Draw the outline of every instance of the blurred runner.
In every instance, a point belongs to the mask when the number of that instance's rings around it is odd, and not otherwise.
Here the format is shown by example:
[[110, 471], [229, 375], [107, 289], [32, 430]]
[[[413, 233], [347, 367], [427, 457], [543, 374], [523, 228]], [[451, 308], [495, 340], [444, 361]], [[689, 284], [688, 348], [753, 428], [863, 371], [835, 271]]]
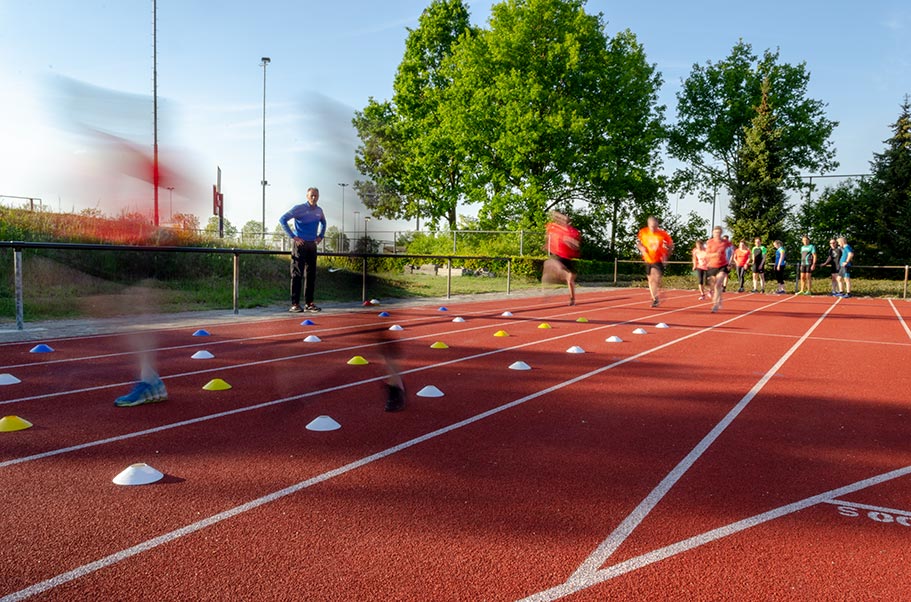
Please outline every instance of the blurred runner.
[[674, 248], [673, 241], [668, 233], [658, 227], [658, 220], [651, 215], [647, 221], [647, 225], [639, 231], [636, 242], [636, 246], [645, 262], [650, 294], [652, 298], [652, 307], [657, 307], [660, 302], [659, 297], [662, 278], [666, 263]]
[[579, 231], [570, 225], [568, 216], [554, 210], [550, 215], [551, 220], [546, 227], [546, 249], [550, 257], [544, 264], [542, 276], [542, 282], [554, 283], [559, 282], [566, 282], [570, 295], [569, 306], [575, 305], [575, 289], [576, 271], [574, 259], [580, 256], [581, 237]]
[[707, 271], [705, 245], [702, 240], [696, 240], [694, 247], [691, 254], [693, 265], [693, 269], [696, 274], [698, 284], [698, 288], [700, 295], [698, 299], [701, 301], [705, 299], [705, 291], [706, 269]]
[[715, 313], [721, 309], [724, 284], [731, 260], [731, 242], [722, 238], [722, 226], [716, 226], [713, 230], [713, 236], [707, 241], [706, 246], [707, 277], [715, 279], [712, 285], [713, 291], [713, 306], [711, 312]]

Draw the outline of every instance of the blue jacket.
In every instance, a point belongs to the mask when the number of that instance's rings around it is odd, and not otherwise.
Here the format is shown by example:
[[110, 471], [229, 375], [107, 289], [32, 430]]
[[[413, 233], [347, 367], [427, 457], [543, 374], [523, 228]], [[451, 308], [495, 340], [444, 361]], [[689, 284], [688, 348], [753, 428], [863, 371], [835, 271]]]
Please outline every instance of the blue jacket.
[[[314, 241], [318, 238], [324, 238], [327, 223], [322, 208], [318, 206], [312, 207], [307, 202], [293, 207], [280, 218], [280, 224], [290, 238], [298, 237], [305, 241]], [[288, 225], [288, 221], [293, 218], [294, 220], [294, 231]]]

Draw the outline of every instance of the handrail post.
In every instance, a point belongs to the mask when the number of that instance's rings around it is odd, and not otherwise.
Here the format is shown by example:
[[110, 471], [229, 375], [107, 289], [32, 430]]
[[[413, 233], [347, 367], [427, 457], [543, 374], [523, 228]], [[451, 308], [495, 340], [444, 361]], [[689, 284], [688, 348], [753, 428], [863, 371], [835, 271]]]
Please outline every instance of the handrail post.
[[447, 258], [448, 263], [447, 286], [447, 299], [451, 299], [452, 272], [452, 264], [453, 262], [452, 257]]
[[614, 262], [613, 284], [616, 285], [618, 281], [618, 258], [615, 257]]
[[233, 255], [233, 311], [234, 315], [239, 315], [239, 280], [240, 270], [239, 259], [240, 255], [236, 250]]
[[362, 303], [367, 301], [367, 296], [367, 292], [366, 294], [367, 286], [367, 257], [362, 255]]
[[506, 293], [507, 295], [511, 294], [511, 273], [512, 259], [510, 256], [507, 260], [507, 282], [506, 284], [507, 288]]
[[24, 315], [23, 292], [22, 257], [22, 250], [18, 247], [14, 249], [14, 266], [15, 298], [16, 322], [17, 330], [24, 330]]

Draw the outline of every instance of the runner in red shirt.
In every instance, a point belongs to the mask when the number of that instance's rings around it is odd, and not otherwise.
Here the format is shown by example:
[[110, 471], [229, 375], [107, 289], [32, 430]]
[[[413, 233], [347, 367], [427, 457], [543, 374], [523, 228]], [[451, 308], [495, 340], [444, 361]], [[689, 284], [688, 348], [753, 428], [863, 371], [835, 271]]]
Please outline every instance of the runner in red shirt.
[[729, 271], [729, 266], [732, 256], [732, 246], [730, 242], [722, 238], [722, 226], [716, 226], [713, 230], [713, 237], [706, 242], [706, 251], [707, 277], [714, 278], [713, 289], [713, 301], [712, 314], [721, 309], [723, 289], [725, 277]]
[[546, 248], [550, 258], [545, 263], [542, 276], [542, 282], [555, 282], [566, 281], [570, 297], [569, 306], [575, 305], [575, 289], [576, 271], [574, 259], [579, 258], [581, 238], [580, 233], [570, 225], [568, 216], [555, 211], [551, 215], [551, 222], [547, 224], [546, 229], [547, 242]]
[[668, 233], [658, 227], [658, 220], [651, 215], [647, 221], [647, 225], [639, 231], [636, 242], [636, 247], [640, 252], [645, 263], [650, 293], [652, 298], [652, 307], [657, 307], [659, 303], [659, 295], [664, 268], [674, 248], [673, 240]]

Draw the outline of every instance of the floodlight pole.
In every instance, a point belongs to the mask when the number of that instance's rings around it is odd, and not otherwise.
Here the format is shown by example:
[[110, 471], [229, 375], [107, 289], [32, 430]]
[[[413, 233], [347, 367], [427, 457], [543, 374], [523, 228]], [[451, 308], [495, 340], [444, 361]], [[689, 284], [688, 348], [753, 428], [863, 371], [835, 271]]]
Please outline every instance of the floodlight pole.
[[345, 189], [350, 184], [344, 183], [338, 183], [338, 185], [342, 190], [342, 209], [341, 213], [342, 217], [341, 222], [341, 232], [344, 236], [345, 222], [345, 217], [344, 219], [345, 211]]
[[152, 0], [153, 14], [153, 178], [154, 198], [153, 221], [155, 227], [159, 227], [159, 187], [160, 183], [159, 174], [158, 122], [157, 70], [157, 0]]
[[266, 187], [268, 183], [266, 179], [266, 78], [267, 66], [272, 60], [268, 57], [261, 57], [261, 65], [263, 69], [263, 108], [262, 131], [262, 178], [261, 182], [262, 190], [262, 233], [263, 239], [265, 242], [266, 230]]
[[172, 186], [166, 187], [169, 191], [169, 222], [173, 222], [173, 193], [174, 187]]

